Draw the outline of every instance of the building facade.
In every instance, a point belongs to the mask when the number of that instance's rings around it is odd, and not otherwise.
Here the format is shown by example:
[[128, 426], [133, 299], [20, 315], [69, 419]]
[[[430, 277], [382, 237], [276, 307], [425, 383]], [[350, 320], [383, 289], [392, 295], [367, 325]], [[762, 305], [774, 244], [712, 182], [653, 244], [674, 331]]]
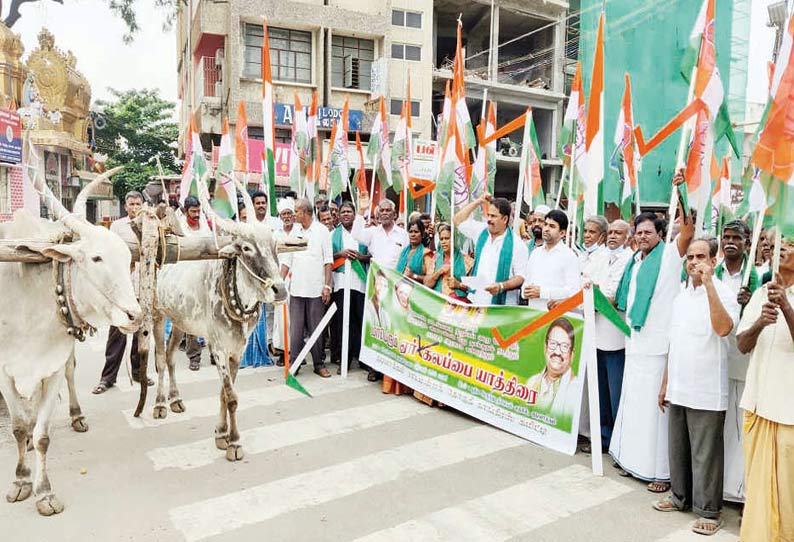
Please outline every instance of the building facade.
[[[481, 116], [483, 94], [498, 104], [498, 125], [512, 119], [532, 106], [544, 160], [544, 182], [551, 193], [561, 165], [556, 152], [556, 134], [561, 121], [564, 85], [562, 68], [566, 35], [567, 2], [554, 0], [342, 0], [193, 0], [178, 13], [177, 44], [181, 134], [180, 151], [184, 152], [184, 138], [192, 112], [206, 153], [219, 144], [224, 117], [233, 125], [239, 101], [246, 105], [250, 139], [262, 139], [261, 76], [262, 16], [268, 21], [276, 110], [277, 163], [291, 140], [292, 110], [295, 96], [307, 107], [315, 90], [318, 94], [321, 137], [329, 138], [332, 120], [339, 117], [345, 98], [349, 96], [351, 141], [357, 129], [366, 142], [381, 95], [385, 97], [391, 130], [395, 129], [410, 78], [412, 123], [415, 140], [424, 141], [436, 139], [437, 119], [442, 107], [445, 82], [451, 79], [451, 60], [454, 56], [457, 19], [462, 19], [468, 105], [475, 124]], [[518, 173], [518, 157], [508, 153], [499, 159], [496, 192], [505, 195], [515, 192]], [[287, 168], [277, 166], [277, 184], [287, 185]], [[518, 145], [522, 138], [519, 130], [510, 137]]]

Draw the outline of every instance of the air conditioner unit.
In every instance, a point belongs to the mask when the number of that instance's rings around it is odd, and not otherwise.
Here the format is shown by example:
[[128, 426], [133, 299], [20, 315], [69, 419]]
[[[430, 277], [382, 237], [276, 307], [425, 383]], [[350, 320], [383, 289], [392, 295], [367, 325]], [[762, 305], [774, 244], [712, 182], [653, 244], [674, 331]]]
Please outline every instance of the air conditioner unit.
[[358, 58], [354, 58], [351, 54], [344, 57], [344, 88], [359, 88], [359, 76], [360, 62]]

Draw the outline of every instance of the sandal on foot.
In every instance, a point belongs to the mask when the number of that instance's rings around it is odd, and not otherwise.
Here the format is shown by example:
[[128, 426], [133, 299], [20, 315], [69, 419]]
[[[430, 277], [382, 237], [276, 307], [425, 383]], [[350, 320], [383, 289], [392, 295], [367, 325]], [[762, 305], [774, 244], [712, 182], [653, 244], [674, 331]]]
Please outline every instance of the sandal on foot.
[[696, 520], [692, 527], [692, 531], [698, 534], [709, 536], [713, 535], [722, 528], [722, 522], [721, 518], [713, 519], [700, 517]]
[[108, 384], [104, 382], [100, 382], [92, 391], [93, 394], [101, 394], [105, 392], [110, 388], [113, 387], [113, 384]]
[[664, 493], [670, 490], [671, 484], [667, 482], [654, 481], [649, 483], [647, 487], [648, 491], [655, 493]]
[[656, 510], [662, 512], [672, 512], [685, 511], [680, 506], [676, 504], [671, 494], [653, 502], [652, 507]]

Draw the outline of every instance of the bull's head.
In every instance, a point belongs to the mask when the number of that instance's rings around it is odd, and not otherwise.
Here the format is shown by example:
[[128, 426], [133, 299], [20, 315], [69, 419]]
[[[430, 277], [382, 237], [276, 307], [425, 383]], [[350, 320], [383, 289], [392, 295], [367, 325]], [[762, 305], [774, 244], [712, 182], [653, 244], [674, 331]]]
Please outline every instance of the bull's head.
[[278, 260], [276, 240], [270, 227], [266, 224], [256, 221], [253, 205], [245, 187], [237, 181], [247, 212], [247, 223], [235, 222], [217, 215], [209, 204], [206, 188], [206, 175], [199, 183], [199, 198], [206, 213], [211, 216], [215, 224], [232, 235], [233, 242], [220, 250], [219, 255], [226, 258], [237, 258], [242, 264], [242, 280], [252, 288], [260, 302], [269, 303], [286, 301], [287, 289], [280, 275], [280, 267]]

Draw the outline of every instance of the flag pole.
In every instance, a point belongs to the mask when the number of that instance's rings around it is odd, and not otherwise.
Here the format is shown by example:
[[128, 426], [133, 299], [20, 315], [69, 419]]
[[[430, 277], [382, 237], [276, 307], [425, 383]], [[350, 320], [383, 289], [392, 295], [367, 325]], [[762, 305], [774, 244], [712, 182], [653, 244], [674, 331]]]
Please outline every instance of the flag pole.
[[561, 196], [563, 191], [563, 187], [566, 180], [566, 176], [568, 173], [568, 167], [563, 165], [563, 170], [561, 176], [558, 190], [557, 195], [555, 201], [555, 209], [559, 209], [561, 200]]
[[351, 293], [352, 272], [350, 260], [346, 258], [344, 265], [344, 277], [343, 310], [341, 357], [341, 371], [343, 379], [347, 379], [348, 375], [349, 345], [349, 341]]
[[[674, 173], [683, 168], [685, 164], [684, 158], [687, 136], [692, 121], [688, 120], [682, 125], [680, 139], [676, 157], [676, 167]], [[671, 243], [673, 226], [677, 204], [677, 197], [678, 187], [673, 186], [671, 190], [671, 194], [668, 211], [669, 221], [668, 229], [666, 239], [667, 244]], [[687, 105], [691, 103], [694, 96], [695, 86], [698, 67], [696, 63], [692, 70], [688, 92]], [[688, 212], [688, 209], [683, 209], [684, 214]]]
[[290, 355], [289, 332], [288, 310], [286, 302], [282, 304], [283, 328], [284, 350], [284, 374], [286, 379], [288, 377], [290, 370]]
[[566, 234], [568, 246], [572, 248], [576, 221], [576, 217], [578, 210], [578, 194], [575, 193], [575, 179], [576, 141], [576, 135], [574, 132], [574, 141], [571, 150], [570, 165], [568, 173], [569, 190], [568, 191], [568, 210], [569, 222]]
[[750, 257], [753, 261], [748, 261], [748, 265], [746, 266], [742, 283], [743, 288], [749, 285], [751, 270], [754, 264], [756, 254], [759, 244], [763, 221], [763, 217], [765, 212], [765, 207], [758, 211], [754, 225], [753, 234], [750, 251]]
[[782, 228], [780, 224], [776, 225], [775, 239], [775, 243], [773, 252], [772, 267], [772, 276], [773, 280], [776, 280], [776, 277], [779, 272], [780, 264], [781, 253], [782, 237]]

